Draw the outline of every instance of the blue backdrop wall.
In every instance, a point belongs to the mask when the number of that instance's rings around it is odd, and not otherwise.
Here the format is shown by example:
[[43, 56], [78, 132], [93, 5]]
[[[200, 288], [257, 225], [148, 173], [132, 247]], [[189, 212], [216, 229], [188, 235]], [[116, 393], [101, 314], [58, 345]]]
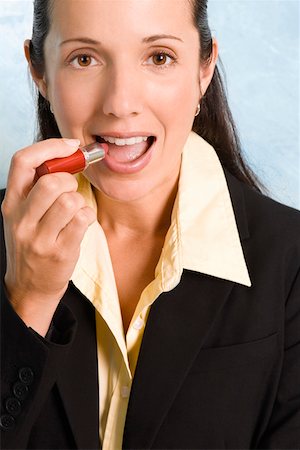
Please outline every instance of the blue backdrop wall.
[[[209, 0], [209, 17], [213, 34], [219, 41], [220, 54], [226, 73], [229, 100], [240, 134], [244, 153], [251, 166], [268, 188], [271, 197], [300, 209], [299, 87], [299, 27], [300, 5], [299, 0]], [[0, 30], [1, 40], [0, 103], [1, 107], [0, 122], [1, 147], [0, 186], [5, 186], [11, 156], [16, 150], [32, 143], [35, 133], [34, 90], [27, 72], [27, 66], [23, 53], [23, 40], [31, 36], [32, 0], [0, 0]]]

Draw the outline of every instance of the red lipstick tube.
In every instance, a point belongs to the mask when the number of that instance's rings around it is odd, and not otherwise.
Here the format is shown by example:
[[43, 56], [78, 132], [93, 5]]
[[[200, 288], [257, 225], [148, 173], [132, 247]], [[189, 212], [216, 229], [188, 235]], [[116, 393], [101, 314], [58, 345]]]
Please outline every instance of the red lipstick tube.
[[53, 159], [46, 161], [42, 164], [36, 169], [36, 173], [37, 179], [43, 175], [51, 173], [60, 172], [67, 172], [73, 174], [80, 172], [84, 170], [91, 164], [97, 162], [101, 160], [105, 157], [105, 153], [108, 149], [108, 145], [96, 142], [88, 145], [80, 148], [73, 154], [67, 157]]

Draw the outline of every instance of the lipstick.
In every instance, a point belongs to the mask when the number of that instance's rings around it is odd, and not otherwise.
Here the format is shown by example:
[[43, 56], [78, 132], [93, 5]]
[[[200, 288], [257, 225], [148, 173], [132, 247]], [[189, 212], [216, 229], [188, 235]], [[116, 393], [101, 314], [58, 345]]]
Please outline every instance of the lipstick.
[[89, 165], [97, 162], [101, 160], [105, 157], [105, 153], [108, 150], [108, 146], [109, 145], [97, 142], [81, 147], [73, 154], [67, 157], [57, 158], [46, 161], [42, 164], [36, 169], [36, 177], [38, 178], [46, 174], [58, 172], [67, 172], [73, 174], [80, 172], [86, 169]]

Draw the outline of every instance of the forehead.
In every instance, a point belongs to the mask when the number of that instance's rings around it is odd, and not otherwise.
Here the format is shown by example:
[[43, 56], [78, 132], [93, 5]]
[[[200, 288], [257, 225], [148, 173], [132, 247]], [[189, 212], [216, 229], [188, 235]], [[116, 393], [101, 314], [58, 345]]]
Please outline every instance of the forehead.
[[144, 35], [164, 32], [165, 33], [175, 33], [179, 34], [190, 31], [195, 32], [196, 30], [193, 24], [192, 0], [62, 0], [52, 0], [51, 17], [51, 30], [55, 31], [63, 36], [80, 32], [88, 35], [93, 34], [103, 34], [112, 38], [116, 38], [123, 39], [134, 34]]

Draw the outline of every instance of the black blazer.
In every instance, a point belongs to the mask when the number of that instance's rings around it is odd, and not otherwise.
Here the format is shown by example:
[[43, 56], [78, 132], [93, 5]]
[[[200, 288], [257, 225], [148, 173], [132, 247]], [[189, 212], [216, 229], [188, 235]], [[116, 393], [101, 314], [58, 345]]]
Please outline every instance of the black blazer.
[[[300, 213], [263, 196], [244, 185], [226, 172], [227, 179], [246, 261], [252, 283], [252, 288], [192, 271], [185, 270], [178, 286], [170, 292], [163, 293], [152, 306], [146, 326], [130, 397], [124, 433], [123, 449], [300, 449]], [[12, 309], [2, 288], [2, 368], [1, 425], [2, 448], [71, 449], [99, 449], [98, 386], [94, 309], [88, 300], [71, 283], [55, 314], [51, 337], [44, 339], [25, 326]]]

